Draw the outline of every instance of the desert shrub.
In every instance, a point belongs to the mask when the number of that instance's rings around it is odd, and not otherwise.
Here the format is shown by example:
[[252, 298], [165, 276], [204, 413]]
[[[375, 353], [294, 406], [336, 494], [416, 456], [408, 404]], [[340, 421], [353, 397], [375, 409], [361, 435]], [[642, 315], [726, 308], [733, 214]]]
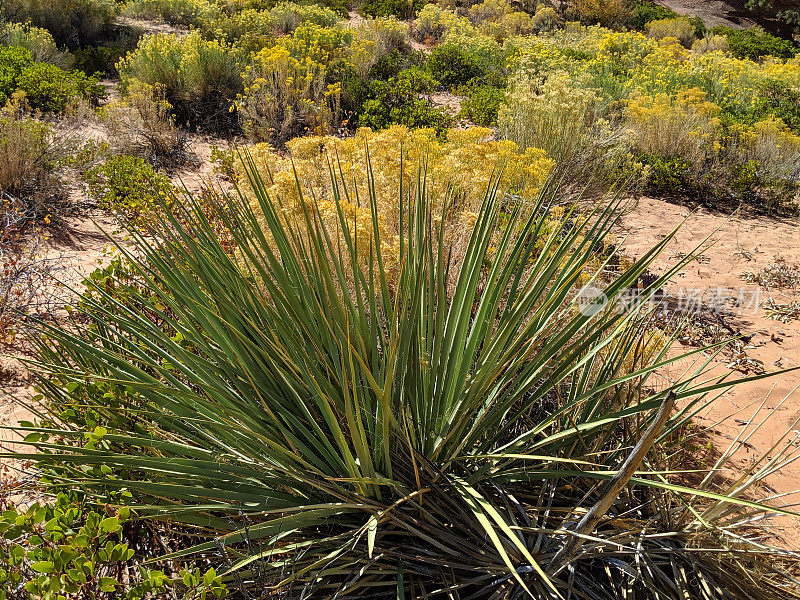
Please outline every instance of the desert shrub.
[[503, 16], [513, 13], [514, 9], [508, 0], [485, 0], [475, 4], [470, 7], [467, 12], [468, 18], [476, 25], [488, 20], [499, 21]]
[[72, 147], [71, 141], [65, 138], [57, 139], [54, 130], [47, 124], [32, 118], [22, 110], [6, 108], [0, 111], [0, 195], [21, 200], [22, 205], [17, 212], [25, 221], [42, 221], [49, 216], [53, 218], [60, 216], [63, 211], [66, 199], [64, 186], [58, 175], [59, 168], [71, 153]]
[[458, 26], [459, 23], [469, 25], [469, 23], [465, 18], [457, 16], [452, 10], [440, 8], [438, 5], [430, 3], [425, 5], [419, 12], [418, 16], [414, 22], [412, 32], [415, 38], [422, 40], [430, 39], [435, 40], [441, 39], [447, 31]]
[[[465, 596], [552, 597], [578, 594], [600, 600], [652, 598], [668, 587], [686, 600], [708, 599], [710, 589], [731, 600], [783, 598], [793, 578], [774, 561], [758, 561], [766, 542], [747, 537], [754, 518], [775, 511], [744, 494], [792, 453], [790, 446], [754, 463], [746, 480], [713, 480], [713, 474], [740, 459], [728, 453], [699, 472], [695, 483], [665, 477], [675, 467], [664, 458], [681, 451], [687, 421], [733, 383], [700, 368], [656, 388], [652, 376], [679, 358], [690, 361], [699, 351], [677, 358], [667, 354], [674, 338], [647, 332], [647, 309], [622, 310], [632, 288], [644, 307], [670, 276], [637, 286], [643, 272], [674, 239], [674, 233], [620, 272], [603, 290], [605, 300], [580, 309], [579, 297], [616, 220], [612, 208], [569, 220], [541, 206], [558, 203], [559, 197], [515, 199], [499, 192], [490, 176], [495, 163], [480, 155], [477, 172], [492, 183], [475, 213], [460, 211], [447, 180], [469, 180], [456, 167], [477, 152], [455, 153], [441, 177], [403, 160], [408, 145], [383, 146], [385, 159], [358, 159], [325, 176], [336, 140], [303, 137], [292, 144], [324, 167], [308, 177], [261, 175], [253, 165], [284, 160], [270, 152], [247, 164], [245, 198], [227, 198], [237, 253], [225, 252], [206, 220], [192, 213], [159, 225], [142, 258], [132, 258], [139, 286], [125, 286], [126, 303], [114, 302], [114, 292], [89, 285], [105, 302], [87, 302], [80, 312], [93, 328], [55, 327], [39, 345], [41, 382], [52, 400], [76, 398], [113, 418], [139, 414], [142, 426], [108, 433], [107, 442], [84, 448], [84, 431], [67, 432], [62, 440], [32, 441], [30, 460], [69, 469], [72, 486], [100, 495], [111, 486], [91, 473], [91, 464], [121, 470], [112, 481], [176, 527], [202, 524], [204, 536], [182, 552], [226, 567], [224, 582], [243, 595], [262, 593], [267, 580], [278, 595], [341, 590], [340, 598], [424, 597], [445, 588]], [[158, 321], [141, 317], [152, 312], [154, 296], [169, 305]], [[412, 176], [402, 187], [390, 175], [402, 168]], [[109, 380], [129, 394], [107, 392]], [[365, 181], [375, 193], [355, 193]], [[364, 138], [352, 143], [364, 155]], [[292, 198], [304, 199], [299, 215]]]
[[589, 25], [598, 24], [605, 27], [620, 28], [628, 24], [632, 18], [633, 12], [627, 0], [572, 0], [568, 9], [568, 18]]
[[161, 34], [147, 36], [140, 42], [137, 49], [117, 64], [121, 79], [120, 88], [123, 94], [138, 83], [161, 89], [165, 99], [172, 107], [177, 124], [197, 128], [207, 128], [219, 131], [230, 130], [236, 124], [236, 115], [230, 111], [234, 99], [242, 89], [242, 78], [239, 68], [236, 54], [230, 46], [215, 40], [204, 40], [197, 31], [184, 36]]
[[[289, 138], [307, 131], [322, 133], [336, 131], [341, 125], [342, 80], [350, 73], [357, 79], [356, 67], [350, 62], [355, 52], [359, 54], [363, 70], [368, 70], [371, 62], [371, 54], [358, 40], [353, 31], [340, 27], [327, 28], [309, 22], [296, 28], [292, 35], [280, 39], [277, 45], [263, 49], [253, 57], [251, 64], [246, 67], [244, 78], [244, 91], [237, 101], [243, 128], [254, 139], [283, 143]], [[336, 70], [340, 79], [329, 81], [329, 75]]]
[[81, 47], [72, 51], [73, 65], [75, 69], [83, 71], [88, 74], [101, 73], [110, 77], [119, 77], [115, 64], [129, 52], [135, 49], [139, 41], [144, 34], [144, 30], [140, 27], [124, 24], [114, 26], [104, 38], [103, 42], [95, 45]]
[[67, 47], [71, 50], [97, 43], [108, 33], [118, 12], [118, 4], [113, 0], [49, 0], [45, 2], [37, 0], [5, 0], [0, 6], [0, 17], [19, 23], [29, 23], [36, 27], [48, 30], [59, 47]]
[[370, 91], [371, 98], [365, 101], [358, 119], [358, 124], [378, 130], [398, 124], [410, 127], [429, 127], [441, 132], [451, 124], [451, 116], [443, 110], [435, 107], [429, 98], [439, 83], [428, 72], [417, 67], [402, 70], [398, 75], [387, 80], [374, 82]]
[[27, 100], [32, 108], [48, 112], [60, 112], [64, 110], [74, 101], [78, 99], [87, 99], [96, 102], [104, 93], [103, 87], [98, 83], [98, 78], [94, 76], [88, 76], [80, 71], [67, 72], [54, 65], [47, 63], [33, 63], [22, 71], [16, 79], [16, 87], [25, 93]]
[[709, 35], [709, 36], [696, 40], [692, 46], [692, 52], [699, 54], [721, 51], [726, 53], [729, 49], [727, 38], [726, 36], [718, 35]]
[[409, 31], [409, 26], [391, 15], [390, 17], [365, 18], [355, 29], [358, 39], [369, 46], [369, 58], [368, 62], [370, 68], [382, 57], [394, 51], [404, 51], [407, 47], [407, 38]]
[[759, 182], [771, 188], [772, 203], [776, 208], [781, 204], [797, 203], [800, 186], [800, 136], [790, 130], [788, 126], [779, 119], [770, 118], [756, 123], [753, 127], [740, 134], [738, 141], [739, 162], [745, 164], [753, 160], [759, 167], [758, 172]]
[[725, 35], [728, 40], [728, 45], [732, 54], [739, 59], [757, 60], [766, 56], [772, 56], [778, 58], [793, 58], [797, 53], [797, 47], [791, 41], [779, 38], [759, 29], [740, 30], [727, 27], [715, 27], [711, 29], [711, 33], [717, 35]]
[[479, 27], [479, 31], [483, 34], [493, 37], [497, 41], [501, 42], [510, 37], [530, 35], [538, 30], [532, 17], [526, 13], [519, 11], [515, 11], [505, 15], [497, 21], [486, 20]]
[[539, 32], [545, 32], [554, 30], [561, 22], [560, 17], [553, 7], [542, 4], [537, 6], [535, 14], [533, 16], [533, 24]]
[[719, 149], [720, 125], [718, 117], [720, 108], [707, 100], [705, 94], [697, 89], [678, 93], [677, 98], [673, 99], [663, 94], [652, 96], [638, 96], [632, 99], [628, 106], [628, 123], [634, 136], [636, 149], [642, 154], [667, 158], [679, 158], [682, 164], [690, 165], [696, 180], [700, 181], [704, 170], [708, 162], [714, 159]]
[[68, 53], [59, 50], [50, 32], [44, 29], [32, 26], [28, 24], [7, 23], [0, 25], [0, 45], [22, 47], [29, 51], [34, 62], [40, 62], [49, 63], [66, 70], [72, 66], [72, 61]]
[[[0, 524], [0, 583], [5, 589], [0, 590], [0, 600], [31, 600], [41, 598], [61, 598], [65, 600], [112, 597], [123, 594], [127, 600], [142, 600], [168, 594], [186, 599], [203, 597], [220, 598], [227, 596], [227, 590], [214, 570], [182, 569], [172, 577], [161, 570], [150, 569], [140, 564], [143, 557], [134, 558], [135, 548], [146, 535], [131, 519], [131, 510], [123, 504], [130, 501], [130, 494], [115, 494], [115, 506], [92, 503], [79, 493], [60, 491], [52, 500], [34, 503], [24, 508], [2, 499]], [[88, 435], [88, 449], [103, 441], [104, 429], [99, 427]], [[109, 478], [108, 470], [97, 467], [91, 470], [100, 477]], [[14, 596], [6, 595], [12, 589]]]
[[281, 2], [274, 7], [268, 13], [273, 27], [279, 31], [288, 34], [292, 32], [301, 24], [310, 23], [325, 27], [332, 27], [336, 25], [339, 19], [338, 15], [331, 9], [316, 4], [302, 5], [291, 2]]
[[137, 223], [146, 224], [155, 218], [156, 207], [169, 206], [174, 193], [172, 183], [168, 177], [155, 171], [143, 158], [124, 155], [118, 155], [110, 158], [104, 163], [86, 171], [84, 177], [91, 195], [103, 209], [119, 213], [127, 220]]
[[274, 44], [276, 24], [269, 12], [252, 9], [247, 9], [231, 13], [221, 12], [212, 19], [203, 22], [202, 33], [208, 39], [216, 39], [244, 53], [257, 52], [263, 48]]
[[502, 134], [522, 147], [534, 146], [544, 149], [548, 155], [560, 164], [571, 163], [590, 144], [591, 127], [600, 97], [583, 81], [572, 79], [566, 72], [557, 72], [542, 82], [540, 77], [520, 75], [512, 79], [506, 103], [499, 108], [498, 125]]
[[24, 48], [0, 46], [0, 107], [5, 104], [17, 87], [16, 84], [17, 79], [23, 70], [33, 64], [33, 60], [30, 51]]
[[659, 40], [669, 37], [677, 39], [685, 48], [691, 48], [695, 40], [695, 34], [694, 27], [689, 19], [685, 17], [652, 21], [646, 25], [645, 29], [648, 38]]
[[381, 17], [395, 16], [401, 19], [411, 19], [415, 17], [418, 11], [422, 8], [424, 4], [423, 0], [361, 0], [359, 7], [359, 13], [364, 16]]
[[426, 61], [426, 66], [434, 79], [447, 88], [451, 88], [482, 75], [482, 70], [476, 59], [462, 48], [452, 43], [443, 43], [433, 48]]
[[460, 115], [465, 117], [477, 125], [487, 126], [496, 125], [498, 112], [506, 99], [506, 93], [504, 89], [489, 85], [483, 85], [479, 82], [471, 82], [454, 89], [455, 93], [464, 97], [461, 102], [461, 108]]
[[213, 3], [207, 0], [134, 0], [126, 5], [125, 10], [126, 14], [139, 18], [154, 19], [162, 19], [171, 25], [188, 27], [197, 26], [208, 20], [213, 19], [219, 12], [219, 8]]
[[653, 192], [669, 196], [686, 194], [696, 190], [698, 184], [695, 166], [687, 162], [684, 158], [677, 156], [667, 156], [647, 154], [637, 155], [637, 159], [649, 167], [647, 183]]
[[172, 106], [166, 101], [162, 89], [143, 85], [130, 90], [124, 101], [103, 107], [100, 116], [107, 129], [111, 147], [116, 153], [139, 156], [157, 167], [170, 167], [183, 163], [186, 158], [187, 136], [185, 132], [175, 127]]
[[[512, 36], [521, 35], [528, 35], [539, 29], [531, 16], [524, 12], [516, 11], [507, 0], [484, 0], [483, 2], [473, 5], [467, 12], [469, 18], [476, 26], [481, 33], [491, 36], [500, 41]], [[542, 24], [546, 25], [547, 19], [542, 12]]]
[[779, 119], [796, 133], [800, 133], [800, 88], [792, 87], [775, 80], [768, 79], [761, 84], [757, 94], [755, 113], [763, 115], [769, 114]]
[[0, 46], [0, 104], [4, 104], [16, 90], [21, 90], [26, 94], [28, 102], [32, 108], [50, 112], [62, 112], [73, 100], [84, 99], [96, 100], [102, 95], [103, 91], [96, 78], [87, 76], [81, 71], [66, 71], [50, 63], [34, 62], [30, 51], [21, 47], [10, 47]]
[[237, 102], [243, 128], [253, 139], [268, 140], [279, 143], [307, 131], [322, 133], [336, 130], [340, 119], [340, 108], [341, 86], [337, 84], [328, 84], [326, 80], [326, 65], [309, 57], [302, 60], [295, 58], [285, 46], [278, 45], [271, 48], [266, 48], [254, 56], [252, 63], [246, 69], [244, 91]]
[[651, 0], [635, 0], [633, 7], [633, 11], [630, 20], [631, 27], [639, 31], [644, 31], [647, 24], [653, 21], [668, 19], [674, 19], [680, 16], [671, 9], [656, 4]]

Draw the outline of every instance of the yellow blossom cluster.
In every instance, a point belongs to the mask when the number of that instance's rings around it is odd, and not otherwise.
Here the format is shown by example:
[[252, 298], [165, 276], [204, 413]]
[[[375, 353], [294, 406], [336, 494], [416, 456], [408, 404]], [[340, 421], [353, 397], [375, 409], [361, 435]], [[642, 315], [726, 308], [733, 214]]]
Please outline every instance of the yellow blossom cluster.
[[[523, 151], [510, 140], [496, 140], [490, 128], [473, 128], [447, 131], [444, 139], [437, 138], [433, 130], [394, 126], [378, 133], [363, 127], [353, 137], [341, 139], [330, 136], [309, 136], [294, 139], [287, 143], [289, 156], [283, 156], [267, 144], [260, 144], [249, 149], [253, 159], [269, 184], [268, 191], [273, 198], [279, 200], [287, 219], [304, 219], [304, 210], [315, 214], [333, 231], [340, 232], [336, 202], [329, 169], [334, 169], [340, 184], [340, 203], [354, 240], [363, 256], [369, 256], [373, 227], [377, 225], [382, 243], [383, 260], [389, 270], [397, 267], [400, 227], [399, 218], [401, 181], [406, 203], [412, 201], [418, 185], [421, 168], [426, 169], [426, 189], [438, 218], [447, 218], [449, 234], [456, 237], [467, 232], [490, 181], [497, 177], [500, 193], [508, 195], [511, 203], [524, 209], [532, 207], [537, 193], [552, 169], [553, 163], [541, 149], [529, 148]], [[368, 158], [371, 164], [377, 209], [377, 223], [373, 222], [369, 200]]]

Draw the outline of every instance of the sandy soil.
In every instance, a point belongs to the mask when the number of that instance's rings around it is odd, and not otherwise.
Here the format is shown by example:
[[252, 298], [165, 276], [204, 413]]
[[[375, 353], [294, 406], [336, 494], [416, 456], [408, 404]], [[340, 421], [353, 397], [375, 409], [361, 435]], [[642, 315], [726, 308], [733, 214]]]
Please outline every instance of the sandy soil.
[[[670, 284], [666, 291], [672, 297], [685, 299], [683, 309], [690, 310], [700, 298], [705, 309], [713, 313], [718, 306], [720, 317], [733, 331], [749, 338], [744, 349], [748, 359], [757, 361], [765, 372], [772, 373], [800, 366], [800, 319], [784, 323], [768, 318], [762, 305], [770, 298], [782, 304], [800, 299], [800, 290], [769, 290], [746, 282], [741, 278], [744, 272], [755, 272], [782, 259], [788, 265], [800, 265], [800, 223], [795, 220], [782, 221], [765, 217], [728, 216], [703, 210], [691, 213], [686, 207], [651, 198], [643, 198], [637, 207], [623, 218], [617, 233], [627, 237], [622, 246], [631, 256], [640, 256], [682, 223], [682, 227], [652, 269], [657, 274], [661, 274], [709, 235], [715, 244]], [[800, 370], [757, 381], [744, 383], [728, 392], [697, 418], [698, 425], [710, 428], [715, 445], [722, 450], [746, 430], [752, 432], [756, 425], [747, 425], [755, 415], [757, 421], [769, 415], [769, 420], [748, 439], [736, 461], [743, 470], [754, 457], [773, 452], [772, 446], [788, 432], [796, 436], [800, 417]], [[800, 463], [796, 463], [767, 478], [765, 494], [781, 496], [775, 504], [784, 505], [800, 502]], [[796, 518], [774, 518], [773, 531], [790, 548], [800, 550], [800, 523]], [[730, 355], [713, 362], [714, 374], [730, 371]], [[677, 365], [663, 375], [673, 378], [679, 377], [685, 365]], [[732, 376], [733, 380], [747, 376], [735, 371]], [[688, 347], [675, 348], [675, 353], [689, 351]]]

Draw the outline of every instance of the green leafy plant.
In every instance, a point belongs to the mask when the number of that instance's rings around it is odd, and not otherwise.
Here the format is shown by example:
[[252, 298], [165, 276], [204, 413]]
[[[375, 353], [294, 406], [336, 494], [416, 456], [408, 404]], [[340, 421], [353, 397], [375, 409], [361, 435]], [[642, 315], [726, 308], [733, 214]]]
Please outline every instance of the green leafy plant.
[[422, 0], [362, 0], [359, 6], [359, 11], [362, 15], [376, 17], [396, 16], [402, 19], [411, 19], [415, 17], [417, 12], [423, 7], [424, 3]]
[[690, 164], [680, 157], [667, 157], [656, 155], [642, 155], [637, 158], [645, 164], [650, 166], [650, 176], [648, 182], [655, 192], [668, 195], [681, 195], [696, 189], [697, 183], [693, 176], [693, 170]]
[[16, 81], [22, 71], [33, 63], [33, 59], [31, 53], [28, 49], [14, 46], [10, 47], [4, 46], [0, 46], [0, 105], [4, 105], [16, 89]]
[[64, 69], [70, 68], [72, 62], [68, 53], [59, 50], [56, 43], [49, 31], [26, 24], [8, 23], [0, 26], [0, 43], [9, 46], [15, 46], [24, 48], [30, 52], [33, 60], [37, 62], [46, 62]]
[[60, 112], [66, 109], [73, 100], [80, 99], [87, 99], [95, 102], [105, 94], [102, 86], [98, 82], [98, 76], [88, 76], [80, 71], [66, 72], [54, 65], [46, 63], [34, 63], [21, 72], [16, 81], [16, 86], [25, 93], [27, 100], [32, 108], [50, 112]]
[[489, 85], [482, 85], [476, 81], [455, 88], [454, 92], [464, 97], [461, 103], [461, 114], [477, 125], [489, 126], [496, 124], [499, 109], [506, 99], [506, 93], [504, 89]]
[[[79, 600], [84, 598], [140, 600], [171, 592], [186, 600], [210, 597], [221, 598], [227, 596], [227, 590], [214, 570], [181, 569], [178, 579], [172, 579], [162, 571], [133, 565], [134, 549], [124, 539], [136, 538], [124, 529], [135, 531], [128, 508], [100, 507], [89, 503], [74, 493], [60, 492], [52, 502], [31, 505], [27, 509], [11, 508], [7, 501], [0, 500], [4, 510], [0, 514], [0, 600]], [[87, 447], [92, 447], [102, 438], [103, 430], [99, 428], [89, 434]], [[94, 470], [100, 474], [101, 466]]]
[[792, 58], [798, 53], [797, 46], [792, 42], [772, 35], [760, 29], [751, 29], [743, 30], [720, 26], [711, 28], [710, 32], [715, 35], [726, 35], [731, 53], [738, 58], [743, 59], [757, 60], [766, 56], [773, 56], [777, 58]]
[[646, 25], [650, 22], [665, 19], [673, 19], [681, 16], [671, 9], [656, 4], [651, 0], [638, 0], [634, 3], [633, 12], [631, 19], [631, 26], [638, 31], [644, 31]]
[[142, 223], [146, 223], [156, 218], [155, 211], [157, 207], [170, 202], [174, 191], [170, 179], [166, 176], [157, 172], [141, 158], [124, 155], [110, 157], [104, 164], [89, 169], [83, 176], [89, 187], [90, 193], [104, 209], [121, 212], [127, 218]]
[[[689, 258], [643, 288], [638, 278], [674, 237], [670, 234], [595, 295], [585, 296], [591, 265], [614, 223], [618, 205], [559, 221], [546, 207], [556, 199], [547, 192], [536, 202], [515, 204], [489, 186], [457, 261], [447, 240], [452, 206], [446, 197], [430, 198], [425, 170], [398, 190], [400, 234], [395, 244], [381, 235], [374, 181], [375, 173], [366, 157], [369, 197], [355, 199], [347, 188], [348, 173], [330, 172], [332, 196], [306, 197], [299, 215], [270, 195], [253, 162], [247, 162], [248, 187], [228, 198], [224, 220], [235, 241], [235, 253], [222, 245], [202, 214], [191, 207], [157, 226], [149, 240], [134, 234], [144, 256], [127, 256], [143, 289], [126, 288], [126, 305], [98, 286], [91, 291], [107, 301], [88, 301], [82, 311], [91, 328], [41, 325], [39, 383], [49, 402], [60, 405], [80, 385], [111, 382], [133, 392], [122, 405], [96, 392], [83, 403], [139, 416], [141, 427], [103, 434], [103, 443], [87, 448], [83, 431], [61, 426], [58, 440], [27, 442], [47, 452], [15, 455], [67, 473], [71, 484], [88, 492], [126, 488], [137, 498], [136, 513], [198, 528], [199, 543], [172, 554], [172, 558], [197, 555], [229, 561], [223, 581], [238, 588], [317, 597], [425, 597], [447, 588], [467, 597], [534, 597], [651, 598], [669, 588], [678, 598], [707, 598], [713, 589], [723, 598], [777, 599], [792, 594], [777, 562], [760, 560], [765, 542], [750, 542], [742, 528], [771, 509], [748, 498], [746, 490], [791, 457], [776, 449], [767, 461], [754, 461], [735, 483], [716, 479], [732, 456], [727, 452], [689, 487], [663, 457], [680, 449], [670, 444], [695, 412], [734, 383], [706, 373], [709, 358], [657, 391], [648, 386], [651, 374], [681, 358], [668, 357], [674, 339], [653, 337], [643, 331], [647, 310], [622, 310], [621, 300], [633, 288], [645, 303]], [[157, 323], [144, 317], [154, 295], [167, 306]], [[114, 479], [96, 477], [93, 464], [120, 470]], [[399, 271], [386, 273], [383, 255], [395, 252]], [[351, 212], [357, 200], [368, 216], [367, 224]]]
[[447, 88], [451, 88], [460, 84], [464, 84], [473, 79], [479, 77], [483, 74], [480, 64], [467, 51], [453, 43], [443, 43], [433, 48], [426, 61], [426, 66], [434, 79]]
[[359, 125], [370, 127], [377, 130], [384, 129], [394, 124], [399, 124], [411, 127], [432, 127], [441, 132], [450, 125], [452, 119], [446, 112], [433, 106], [430, 96], [439, 84], [427, 71], [418, 67], [410, 67], [399, 72], [397, 76], [385, 81], [380, 80], [373, 82], [370, 92], [371, 98], [364, 101], [358, 120]]

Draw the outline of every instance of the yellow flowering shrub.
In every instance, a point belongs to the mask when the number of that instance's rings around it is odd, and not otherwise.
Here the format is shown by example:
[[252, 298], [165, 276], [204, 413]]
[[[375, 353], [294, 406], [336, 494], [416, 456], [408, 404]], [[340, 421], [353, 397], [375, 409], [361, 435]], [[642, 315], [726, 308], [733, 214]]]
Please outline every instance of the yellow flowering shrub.
[[800, 186], [800, 136], [793, 132], [779, 119], [769, 118], [755, 124], [741, 135], [740, 139], [743, 161], [753, 160], [757, 163], [764, 174], [763, 179], [768, 183], [784, 189], [797, 190]]
[[419, 40], [428, 40], [426, 39], [438, 40], [442, 39], [447, 32], [458, 31], [462, 33], [476, 31], [467, 18], [463, 17], [457, 16], [454, 11], [446, 8], [442, 8], [435, 4], [426, 4], [418, 14], [417, 18], [413, 24], [412, 34]]
[[684, 47], [691, 48], [695, 40], [695, 27], [688, 17], [681, 17], [677, 18], [669, 18], [652, 21], [646, 25], [646, 33], [648, 38], [659, 40], [669, 37], [677, 39]]
[[628, 125], [633, 136], [636, 149], [643, 154], [664, 157], [680, 157], [691, 165], [697, 174], [701, 172], [707, 161], [715, 156], [719, 151], [720, 122], [718, 117], [720, 110], [718, 106], [708, 101], [704, 92], [696, 88], [679, 92], [675, 99], [663, 93], [652, 96], [642, 95], [635, 96], [627, 105]]
[[326, 84], [326, 65], [309, 57], [295, 58], [285, 45], [278, 45], [262, 50], [254, 56], [252, 62], [245, 70], [245, 88], [237, 103], [243, 129], [254, 139], [270, 140], [279, 143], [304, 132], [327, 133], [335, 130], [340, 117], [341, 84]]
[[323, 27], [311, 22], [297, 27], [291, 35], [279, 39], [276, 45], [263, 49], [254, 55], [244, 74], [244, 92], [238, 96], [237, 104], [243, 129], [251, 138], [281, 143], [290, 138], [303, 133], [327, 134], [337, 131], [341, 121], [341, 82], [327, 84], [326, 77], [330, 64], [356, 56], [361, 64], [369, 63], [365, 56], [371, 52], [372, 42], [362, 43], [352, 31], [339, 27]]
[[498, 125], [504, 136], [514, 141], [521, 147], [540, 147], [546, 150], [547, 154], [559, 163], [564, 164], [576, 158], [590, 141], [590, 129], [594, 121], [594, 113], [599, 100], [597, 93], [589, 87], [585, 77], [571, 77], [567, 72], [557, 71], [545, 79], [535, 76], [519, 76], [513, 80], [506, 104], [501, 107], [498, 114]]
[[[523, 151], [512, 141], [494, 139], [492, 129], [476, 128], [448, 131], [442, 140], [430, 129], [411, 130], [403, 126], [393, 126], [378, 133], [363, 127], [351, 138], [341, 139], [331, 136], [311, 136], [293, 139], [286, 144], [290, 155], [282, 156], [267, 144], [255, 145], [249, 152], [269, 183], [268, 193], [280, 200], [286, 219], [304, 219], [304, 210], [317, 214], [332, 231], [340, 232], [328, 169], [332, 163], [337, 171], [341, 168], [349, 194], [341, 194], [344, 212], [351, 220], [351, 231], [364, 256], [368, 256], [373, 233], [373, 221], [368, 202], [368, 177], [365, 167], [368, 152], [372, 166], [377, 206], [377, 226], [381, 234], [383, 261], [390, 272], [396, 269], [399, 248], [398, 191], [401, 181], [407, 194], [414, 189], [421, 163], [427, 161], [427, 189], [432, 199], [440, 203], [446, 198], [452, 199], [447, 211], [448, 233], [454, 239], [468, 231], [492, 176], [500, 173], [499, 192], [513, 195], [523, 209], [532, 207], [534, 198], [551, 171], [553, 163], [541, 149], [531, 148]], [[300, 181], [303, 197], [298, 196], [294, 173]], [[441, 219], [443, 206], [439, 204], [435, 208]]]

